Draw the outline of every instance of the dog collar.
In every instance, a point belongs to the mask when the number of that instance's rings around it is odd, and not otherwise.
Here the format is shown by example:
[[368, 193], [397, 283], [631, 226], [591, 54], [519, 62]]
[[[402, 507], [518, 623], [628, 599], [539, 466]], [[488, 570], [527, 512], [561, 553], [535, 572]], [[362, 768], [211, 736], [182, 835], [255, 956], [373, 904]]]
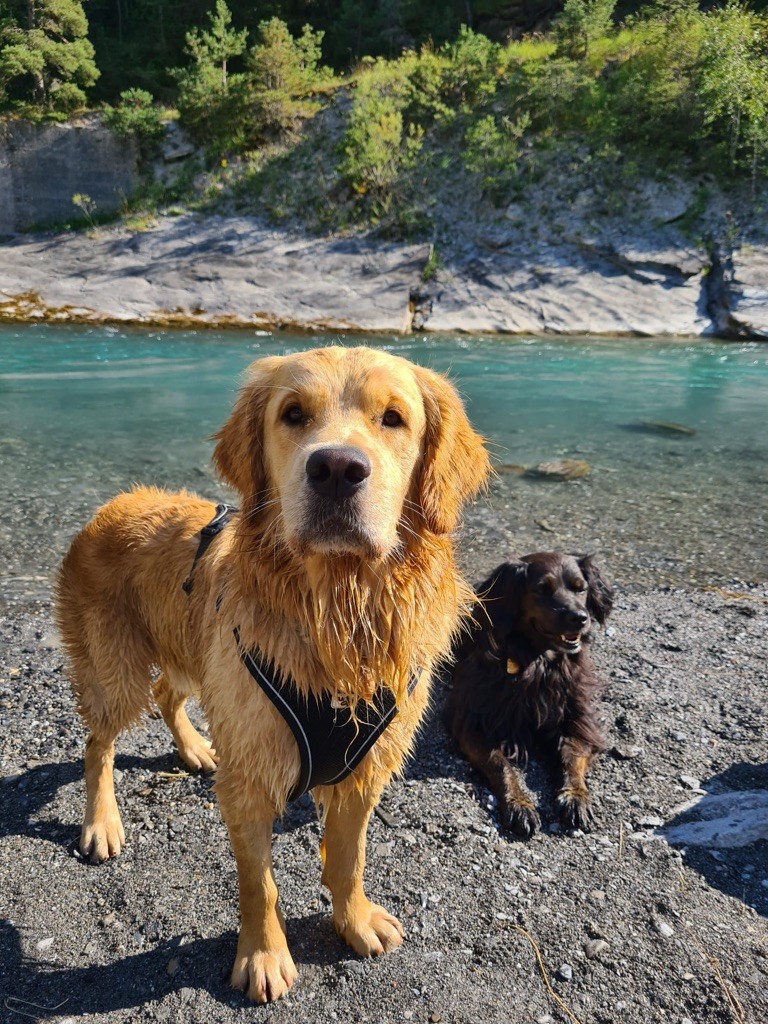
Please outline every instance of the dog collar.
[[[288, 724], [298, 745], [301, 761], [299, 779], [287, 798], [291, 803], [316, 786], [333, 786], [347, 778], [371, 749], [398, 712], [393, 691], [380, 685], [370, 702], [358, 700], [354, 717], [347, 706], [339, 707], [330, 694], [305, 696], [300, 693], [290, 677], [284, 678], [271, 662], [267, 662], [258, 648], [246, 649], [241, 642], [239, 631], [236, 627], [233, 632], [239, 655], [246, 668]], [[412, 693], [418, 680], [415, 674], [409, 683], [408, 694]]]

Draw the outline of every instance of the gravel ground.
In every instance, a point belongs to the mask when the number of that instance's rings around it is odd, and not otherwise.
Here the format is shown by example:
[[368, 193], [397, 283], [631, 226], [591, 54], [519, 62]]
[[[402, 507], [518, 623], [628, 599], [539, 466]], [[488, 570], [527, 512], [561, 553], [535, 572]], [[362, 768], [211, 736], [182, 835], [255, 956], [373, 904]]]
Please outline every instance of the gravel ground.
[[[329, 919], [329, 899], [320, 884], [319, 829], [308, 797], [292, 807], [275, 829], [275, 866], [299, 980], [284, 1002], [256, 1008], [227, 985], [236, 942], [237, 898], [235, 864], [208, 779], [185, 774], [158, 719], [119, 740], [116, 777], [129, 845], [118, 859], [96, 868], [82, 863], [75, 850], [84, 803], [82, 768], [84, 733], [73, 704], [48, 602], [25, 598], [0, 610], [0, 712], [2, 755], [0, 818], [0, 906], [2, 914], [0, 1020], [216, 1022], [256, 1020], [324, 1022], [538, 1022], [711, 1024], [768, 1020], [768, 812], [752, 821], [751, 843], [725, 846], [738, 835], [704, 846], [672, 847], [663, 837], [664, 828], [702, 815], [685, 807], [701, 793], [768, 791], [768, 740], [765, 729], [767, 587], [723, 580], [719, 591], [652, 586], [640, 580], [619, 587], [616, 611], [595, 644], [595, 660], [609, 683], [602, 709], [611, 750], [593, 770], [593, 793], [602, 819], [595, 833], [563, 835], [554, 824], [553, 788], [545, 768], [535, 765], [529, 777], [540, 794], [544, 831], [525, 844], [502, 833], [486, 786], [459, 756], [441, 727], [442, 684], [406, 776], [390, 785], [369, 831], [368, 892], [403, 920], [408, 939], [396, 953], [373, 961], [358, 960], [336, 936]], [[498, 546], [477, 520], [465, 539], [475, 579], [499, 561]]]

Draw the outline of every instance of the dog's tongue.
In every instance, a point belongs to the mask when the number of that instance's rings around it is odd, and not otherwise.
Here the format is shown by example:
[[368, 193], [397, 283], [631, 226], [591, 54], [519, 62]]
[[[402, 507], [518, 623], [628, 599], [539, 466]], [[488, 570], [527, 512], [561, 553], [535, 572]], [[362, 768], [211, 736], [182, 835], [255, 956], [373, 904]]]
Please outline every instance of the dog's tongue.
[[581, 638], [579, 633], [575, 633], [573, 634], [564, 634], [563, 639], [567, 641], [572, 643], [577, 641]]

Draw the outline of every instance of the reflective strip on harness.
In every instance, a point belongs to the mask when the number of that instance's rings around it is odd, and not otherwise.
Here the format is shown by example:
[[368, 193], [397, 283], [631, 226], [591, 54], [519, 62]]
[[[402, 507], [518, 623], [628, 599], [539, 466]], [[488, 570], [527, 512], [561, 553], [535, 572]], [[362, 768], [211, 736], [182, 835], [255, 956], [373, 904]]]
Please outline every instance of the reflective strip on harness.
[[[390, 689], [380, 686], [369, 703], [360, 699], [356, 708], [356, 721], [348, 709], [334, 707], [330, 693], [319, 699], [315, 695], [302, 696], [289, 678], [285, 681], [272, 664], [267, 664], [258, 649], [248, 650], [241, 644], [239, 630], [235, 627], [234, 636], [242, 662], [290, 727], [298, 746], [301, 762], [299, 779], [289, 795], [289, 803], [315, 787], [333, 785], [348, 777], [372, 747], [398, 712], [394, 695]], [[417, 679], [414, 675], [409, 685], [409, 694], [415, 687]]]

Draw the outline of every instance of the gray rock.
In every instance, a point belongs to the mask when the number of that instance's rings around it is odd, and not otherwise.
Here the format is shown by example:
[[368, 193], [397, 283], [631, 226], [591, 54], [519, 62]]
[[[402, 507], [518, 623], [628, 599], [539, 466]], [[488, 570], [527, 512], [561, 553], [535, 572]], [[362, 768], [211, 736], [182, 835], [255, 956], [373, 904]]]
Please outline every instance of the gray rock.
[[585, 954], [588, 959], [597, 959], [609, 948], [609, 944], [604, 938], [597, 938], [589, 941], [584, 945], [584, 950]]
[[161, 146], [161, 157], [166, 162], [173, 162], [185, 159], [195, 154], [196, 150], [195, 146], [186, 134], [174, 120], [166, 124], [166, 135]]
[[573, 969], [571, 965], [567, 963], [562, 963], [555, 972], [555, 976], [560, 980], [566, 982], [570, 982], [573, 978]]
[[73, 319], [90, 322], [111, 321], [176, 325], [221, 324], [271, 328], [279, 326], [313, 330], [351, 330], [400, 332], [410, 329], [409, 293], [428, 258], [429, 246], [383, 243], [359, 238], [327, 239], [294, 236], [270, 230], [251, 218], [215, 217], [202, 221], [190, 216], [160, 218], [154, 227], [137, 235], [122, 228], [102, 229], [92, 237], [74, 233], [53, 240], [42, 238], [20, 239], [0, 248], [0, 317]]
[[654, 828], [664, 826], [664, 819], [655, 815], [645, 815], [638, 819], [637, 825], [642, 828]]
[[736, 330], [768, 339], [768, 246], [755, 244], [738, 248], [733, 252], [731, 261], [732, 269], [725, 282], [725, 288], [729, 318]]
[[698, 778], [685, 774], [681, 774], [679, 777], [681, 783], [691, 790], [701, 790], [701, 783]]
[[[86, 195], [92, 204], [94, 213], [111, 213], [119, 209], [124, 197], [133, 195], [138, 182], [138, 150], [133, 140], [118, 136], [104, 127], [98, 115], [90, 115], [70, 122], [38, 124], [12, 119], [5, 122], [0, 137], [0, 236], [32, 229], [35, 225], [75, 221], [83, 219], [83, 211], [73, 204], [74, 194]], [[0, 269], [0, 281], [5, 278]]]

